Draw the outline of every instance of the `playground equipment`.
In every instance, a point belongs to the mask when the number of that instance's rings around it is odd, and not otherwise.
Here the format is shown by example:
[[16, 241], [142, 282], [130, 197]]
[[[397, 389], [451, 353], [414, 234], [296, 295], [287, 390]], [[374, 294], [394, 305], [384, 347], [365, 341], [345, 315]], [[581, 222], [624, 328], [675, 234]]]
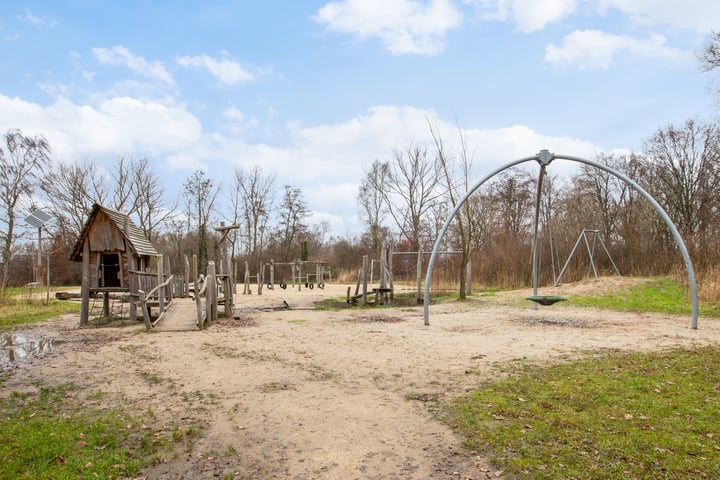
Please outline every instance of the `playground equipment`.
[[637, 183], [622, 173], [605, 165], [579, 157], [555, 154], [547, 150], [541, 150], [538, 154], [516, 160], [504, 165], [487, 175], [471, 188], [457, 204], [446, 220], [436, 239], [429, 262], [426, 274], [424, 298], [424, 324], [429, 325], [429, 311], [430, 285], [434, 263], [445, 234], [450, 224], [459, 210], [467, 201], [471, 195], [490, 179], [509, 168], [531, 161], [536, 161], [540, 168], [539, 172], [534, 225], [533, 244], [533, 271], [532, 276], [534, 301], [537, 306], [542, 297], [537, 295], [538, 283], [538, 231], [540, 204], [540, 196], [546, 168], [554, 159], [562, 159], [584, 164], [600, 169], [618, 178], [631, 187], [647, 200], [661, 217], [669, 229], [682, 255], [688, 275], [691, 293], [692, 308], [690, 328], [697, 329], [699, 309], [698, 302], [698, 289], [693, 266], [686, 246], [676, 227], [668, 215], [651, 195], [647, 192]]
[[[562, 277], [575, 253], [581, 241], [584, 240], [585, 245], [589, 256], [589, 262], [588, 277], [592, 272], [597, 280], [598, 277], [597, 268], [596, 269], [594, 258], [598, 241], [611, 263], [616, 274], [621, 275], [607, 248], [603, 240], [599, 230], [593, 230], [583, 229], [579, 236], [570, 253], [566, 262], [555, 280], [554, 285], [556, 287], [560, 284]], [[592, 238], [592, 246], [588, 239], [589, 234]]]
[[[378, 260], [379, 266], [379, 284], [377, 288], [372, 288], [372, 267], [373, 263], [366, 254], [363, 256], [361, 269], [359, 271], [354, 295], [351, 295], [351, 286], [347, 290], [347, 304], [356, 304], [358, 300], [362, 299], [361, 305], [368, 305], [368, 295], [369, 291], [373, 291], [375, 304], [386, 304], [394, 298], [394, 283], [392, 271], [392, 250], [384, 242], [381, 247], [380, 259]], [[370, 288], [368, 288], [368, 280], [370, 283]], [[359, 292], [362, 286], [362, 293]]]
[[[252, 279], [257, 285], [257, 291], [258, 295], [262, 295], [263, 286], [271, 290], [275, 287], [276, 268], [289, 266], [291, 274], [291, 285], [296, 286], [300, 292], [303, 285], [307, 288], [312, 289], [317, 285], [317, 287], [323, 289], [325, 285], [325, 269], [326, 261], [304, 261], [298, 260], [291, 262], [274, 262], [274, 259], [269, 262], [261, 262], [255, 275], [250, 274], [249, 263], [245, 261], [244, 283], [243, 294], [252, 294], [250, 286]], [[288, 286], [287, 281], [283, 276], [278, 285], [285, 290]], [[310, 271], [303, 272], [303, 267], [307, 265], [314, 265], [314, 272]], [[265, 276], [267, 270], [269, 275]]]

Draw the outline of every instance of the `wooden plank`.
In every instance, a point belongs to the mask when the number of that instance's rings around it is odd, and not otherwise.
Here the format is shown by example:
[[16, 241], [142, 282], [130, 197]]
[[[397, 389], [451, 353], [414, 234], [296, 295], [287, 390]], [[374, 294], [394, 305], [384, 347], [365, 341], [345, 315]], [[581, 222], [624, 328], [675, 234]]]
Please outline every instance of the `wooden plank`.
[[172, 306], [168, 307], [162, 317], [158, 319], [155, 323], [154, 329], [159, 332], [178, 331], [192, 331], [198, 329], [198, 318], [194, 306], [195, 300], [188, 298], [177, 298], [173, 301]]
[[81, 302], [80, 325], [87, 325], [89, 318], [89, 307], [90, 285], [90, 250], [88, 241], [86, 239], [83, 244], [82, 263], [81, 295], [82, 297]]

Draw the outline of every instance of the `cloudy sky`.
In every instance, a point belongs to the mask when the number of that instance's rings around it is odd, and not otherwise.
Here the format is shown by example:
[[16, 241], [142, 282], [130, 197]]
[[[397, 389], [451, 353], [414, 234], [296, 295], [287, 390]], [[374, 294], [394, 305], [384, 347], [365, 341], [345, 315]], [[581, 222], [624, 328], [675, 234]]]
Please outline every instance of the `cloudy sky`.
[[355, 197], [363, 168], [375, 159], [388, 160], [394, 148], [428, 142], [428, 119], [437, 125], [451, 148], [461, 127], [474, 154], [477, 179], [500, 165], [545, 149], [590, 158], [599, 151], [638, 150], [656, 129], [692, 118], [712, 119], [719, 112], [711, 75], [700, 72], [697, 55], [720, 24], [720, 3], [716, 0], [299, 0], [180, 1], [4, 0], [0, 18], [2, 65], [0, 77], [0, 133], [18, 127], [27, 135], [43, 134], [51, 143], [55, 162], [92, 161], [109, 168], [118, 156], [147, 156], [163, 179], [168, 195], [175, 196], [184, 181], [198, 168], [227, 188], [234, 169], [258, 165], [277, 176], [277, 185], [290, 184], [301, 187], [316, 221], [328, 220], [337, 235], [353, 235], [359, 231]]

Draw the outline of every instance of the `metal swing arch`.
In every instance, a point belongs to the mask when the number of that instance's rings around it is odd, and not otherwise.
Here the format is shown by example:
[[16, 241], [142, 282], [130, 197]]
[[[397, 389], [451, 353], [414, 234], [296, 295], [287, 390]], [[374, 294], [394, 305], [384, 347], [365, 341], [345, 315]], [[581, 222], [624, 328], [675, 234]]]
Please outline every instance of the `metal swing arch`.
[[650, 203], [663, 220], [671, 232], [683, 258], [687, 272], [690, 286], [692, 307], [690, 329], [697, 329], [699, 311], [697, 282], [692, 262], [685, 244], [676, 227], [668, 215], [652, 196], [633, 180], [621, 172], [610, 167], [590, 160], [575, 156], [555, 154], [545, 149], [535, 155], [523, 158], [507, 163], [484, 177], [467, 192], [454, 208], [443, 225], [434, 244], [428, 265], [426, 276], [423, 303], [424, 324], [429, 326], [429, 314], [430, 286], [433, 269], [437, 253], [450, 224], [460, 209], [473, 193], [489, 180], [500, 173], [510, 168], [533, 160], [538, 162], [540, 166], [540, 172], [538, 184], [533, 241], [533, 296], [537, 297], [538, 279], [538, 259], [537, 246], [538, 224], [540, 195], [545, 169], [554, 159], [562, 159], [588, 165], [604, 171], [623, 181], [634, 189]]

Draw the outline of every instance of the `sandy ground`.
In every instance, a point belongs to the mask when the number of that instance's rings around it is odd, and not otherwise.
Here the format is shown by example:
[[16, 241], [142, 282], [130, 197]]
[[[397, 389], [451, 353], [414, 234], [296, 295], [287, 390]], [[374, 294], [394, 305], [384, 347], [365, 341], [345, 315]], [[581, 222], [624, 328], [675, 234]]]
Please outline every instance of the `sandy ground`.
[[[589, 351], [618, 350], [647, 350], [720, 342], [720, 321], [700, 318], [699, 330], [688, 329], [690, 318], [664, 315], [603, 312], [566, 305], [534, 309], [532, 305], [507, 306], [507, 296], [526, 296], [528, 291], [478, 298], [470, 302], [445, 302], [431, 305], [429, 326], [423, 325], [422, 306], [377, 309], [320, 311], [311, 309], [314, 300], [345, 295], [346, 285], [327, 285], [325, 290], [264, 290], [263, 295], [239, 295], [235, 319], [218, 321], [204, 331], [146, 333], [142, 325], [79, 329], [77, 316], [69, 316], [24, 329], [25, 334], [63, 340], [45, 355], [12, 364], [2, 392], [26, 389], [38, 381], [51, 385], [70, 382], [80, 387], [87, 404], [125, 405], [159, 431], [176, 424], [203, 424], [202, 434], [189, 451], [178, 451], [143, 471], [138, 478], [157, 479], [253, 478], [264, 479], [469, 479], [504, 478], [485, 458], [462, 447], [462, 438], [449, 426], [437, 418], [435, 399], [449, 399], [466, 391], [484, 379], [499, 376], [509, 362], [573, 357]], [[591, 289], [611, 292], [623, 282], [613, 278], [546, 290], [551, 295]], [[291, 306], [291, 310], [276, 310], [285, 301]]]

